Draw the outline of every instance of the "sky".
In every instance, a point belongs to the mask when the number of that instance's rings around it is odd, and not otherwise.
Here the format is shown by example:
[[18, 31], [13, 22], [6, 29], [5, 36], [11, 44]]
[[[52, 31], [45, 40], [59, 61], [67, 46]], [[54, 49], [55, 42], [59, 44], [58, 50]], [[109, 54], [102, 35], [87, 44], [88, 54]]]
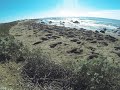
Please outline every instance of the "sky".
[[77, 17], [81, 16], [98, 17], [109, 18], [116, 19], [120, 19], [120, 0], [0, 0], [0, 22], [7, 22], [16, 20], [27, 19], [39, 18], [48, 17]]

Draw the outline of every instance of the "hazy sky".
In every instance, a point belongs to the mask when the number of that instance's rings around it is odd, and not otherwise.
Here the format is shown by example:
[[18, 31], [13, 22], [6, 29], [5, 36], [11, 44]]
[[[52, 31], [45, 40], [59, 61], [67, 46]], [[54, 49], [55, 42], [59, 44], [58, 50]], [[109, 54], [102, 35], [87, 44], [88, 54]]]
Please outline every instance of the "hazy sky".
[[54, 17], [65, 16], [63, 17], [72, 16], [77, 16], [75, 17], [82, 16], [100, 17], [101, 17], [117, 19], [120, 19], [120, 0], [0, 0], [0, 22], [13, 21], [13, 20], [26, 19], [32, 18], [49, 17]]

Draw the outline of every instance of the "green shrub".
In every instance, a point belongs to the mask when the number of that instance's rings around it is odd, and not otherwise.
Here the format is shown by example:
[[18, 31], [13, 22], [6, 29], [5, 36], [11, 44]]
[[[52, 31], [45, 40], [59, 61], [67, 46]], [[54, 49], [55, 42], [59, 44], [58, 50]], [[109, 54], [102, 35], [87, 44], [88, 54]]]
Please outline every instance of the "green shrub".
[[100, 58], [89, 61], [84, 61], [78, 62], [81, 64], [77, 65], [80, 67], [77, 67], [77, 71], [73, 80], [74, 86], [73, 84], [74, 90], [120, 90], [120, 65], [119, 63], [115, 64], [116, 63], [111, 63], [105, 58], [102, 57]]
[[2, 37], [0, 39], [0, 62], [5, 62], [11, 60], [9, 59], [13, 60], [17, 60], [17, 58], [19, 58], [21, 56], [22, 52], [22, 50], [21, 50], [23, 46], [22, 43], [19, 42], [14, 39], [14, 37], [9, 35], [10, 36]]

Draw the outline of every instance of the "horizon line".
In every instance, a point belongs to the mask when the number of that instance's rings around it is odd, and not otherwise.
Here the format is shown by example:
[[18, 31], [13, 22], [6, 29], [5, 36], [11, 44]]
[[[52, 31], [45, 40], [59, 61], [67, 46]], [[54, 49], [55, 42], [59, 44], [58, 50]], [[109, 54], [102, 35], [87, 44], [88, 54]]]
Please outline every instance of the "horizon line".
[[108, 18], [103, 17], [99, 17], [87, 16], [53, 16], [51, 17], [41, 17], [37, 18], [39, 17], [33, 18], [24, 18], [13, 20], [8, 21], [4, 21], [0, 22], [0, 24], [8, 23], [18, 21], [28, 20], [35, 19], [40, 19], [53, 18], [83, 18], [81, 17], [85, 18], [83, 17], [90, 18], [96, 18], [105, 19], [116, 20], [120, 21], [120, 19]]

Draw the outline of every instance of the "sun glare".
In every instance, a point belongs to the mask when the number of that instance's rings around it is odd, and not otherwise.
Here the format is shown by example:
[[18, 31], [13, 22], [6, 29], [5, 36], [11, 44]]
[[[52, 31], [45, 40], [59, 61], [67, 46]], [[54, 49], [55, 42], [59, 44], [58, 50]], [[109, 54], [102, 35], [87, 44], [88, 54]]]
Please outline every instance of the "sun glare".
[[56, 7], [54, 9], [43, 12], [39, 14], [37, 14], [38, 16], [35, 15], [35, 17], [41, 17], [39, 16], [44, 17], [75, 17], [84, 16], [88, 16], [90, 11], [92, 11], [86, 7], [86, 8], [81, 5], [80, 6], [80, 1], [78, 0], [61, 0], [64, 1], [60, 4], [56, 5]]

